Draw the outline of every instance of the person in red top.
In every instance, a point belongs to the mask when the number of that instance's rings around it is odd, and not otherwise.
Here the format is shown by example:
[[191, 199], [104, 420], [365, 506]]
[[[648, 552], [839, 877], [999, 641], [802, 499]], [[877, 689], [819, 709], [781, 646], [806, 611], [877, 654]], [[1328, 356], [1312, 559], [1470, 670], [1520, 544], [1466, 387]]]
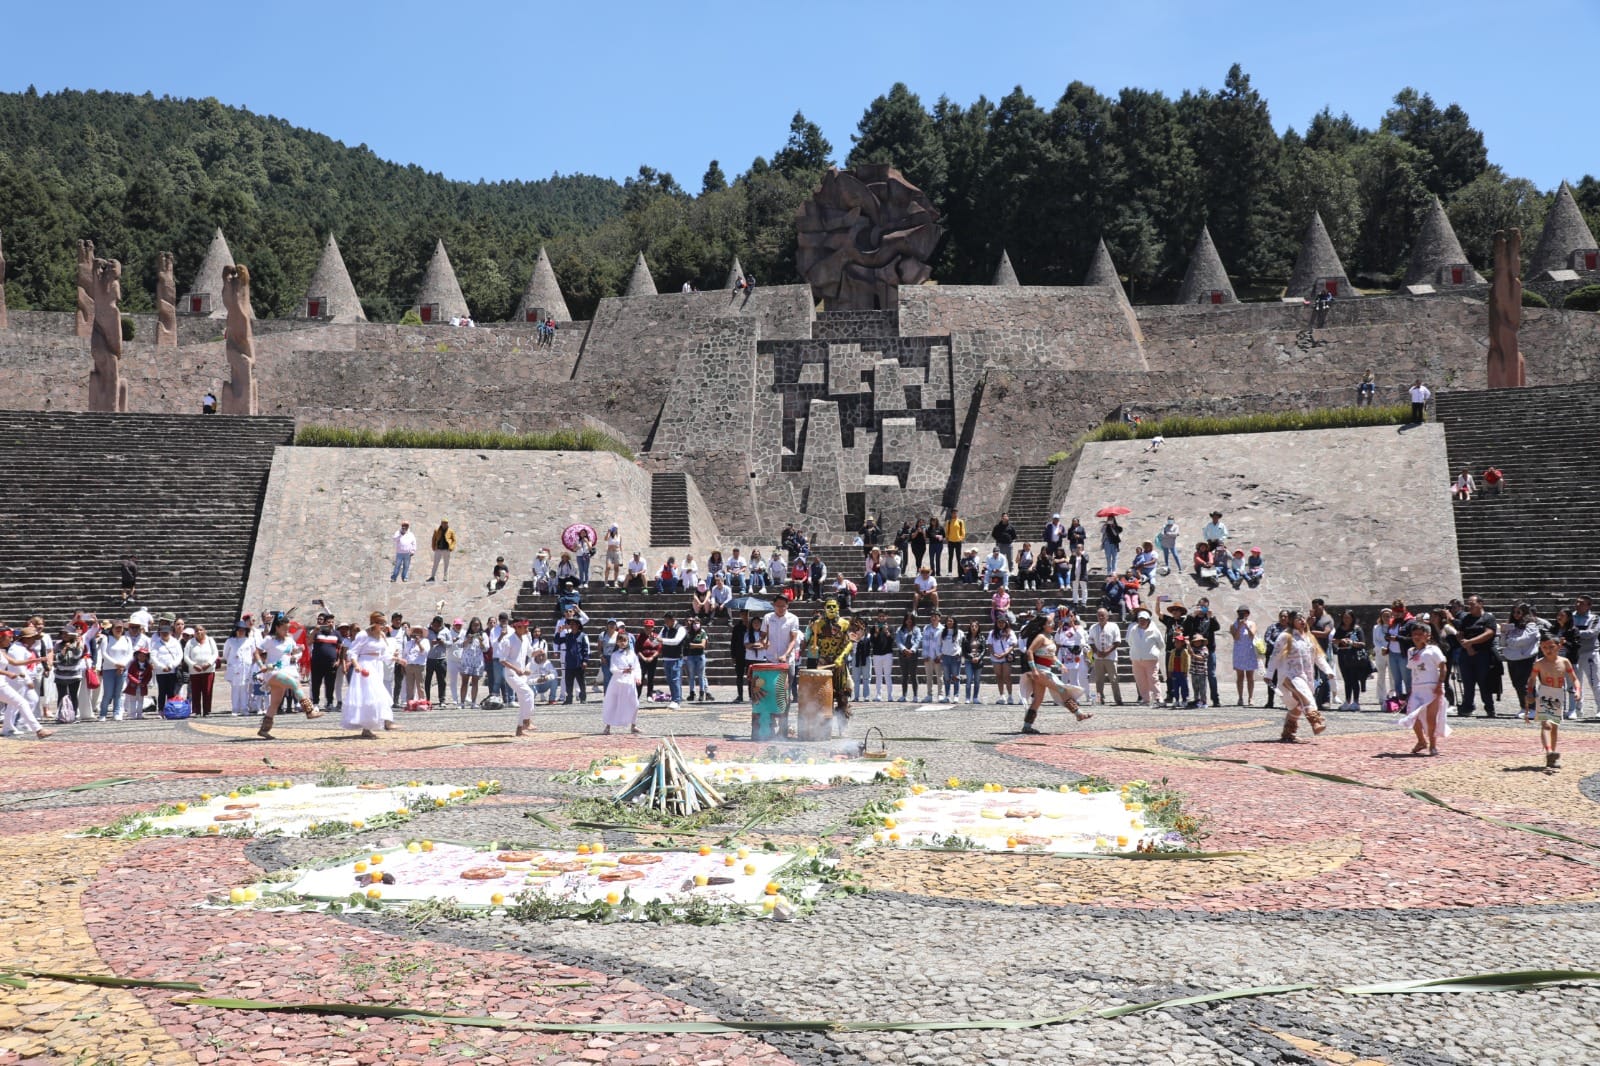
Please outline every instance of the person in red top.
[[1485, 495], [1497, 495], [1501, 492], [1505, 481], [1505, 477], [1502, 471], [1496, 467], [1492, 466], [1484, 471], [1483, 478], [1484, 491]]
[[640, 664], [640, 677], [637, 684], [641, 696], [647, 699], [653, 697], [655, 693], [654, 685], [658, 661], [662, 652], [662, 645], [654, 619], [646, 619], [643, 624], [643, 629], [635, 643], [635, 651]]

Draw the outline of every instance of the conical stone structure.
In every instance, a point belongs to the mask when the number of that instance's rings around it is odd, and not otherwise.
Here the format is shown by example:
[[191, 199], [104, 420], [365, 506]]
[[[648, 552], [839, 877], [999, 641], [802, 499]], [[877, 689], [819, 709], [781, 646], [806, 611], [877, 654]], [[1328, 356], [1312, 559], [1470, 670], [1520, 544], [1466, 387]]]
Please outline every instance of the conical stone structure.
[[642, 252], [640, 251], [623, 294], [626, 297], [658, 295], [658, 291]]
[[1233, 304], [1238, 300], [1207, 227], [1203, 227], [1185, 274], [1176, 302], [1180, 304]]
[[1404, 281], [1404, 285], [1462, 286], [1487, 284], [1470, 264], [1455, 234], [1440, 200], [1435, 196], [1423, 225], [1413, 245]]
[[425, 272], [418, 294], [416, 308], [425, 323], [447, 322], [452, 318], [469, 317], [469, 310], [444, 246], [440, 238]]
[[992, 281], [993, 285], [998, 287], [1019, 288], [1020, 283], [1007, 253], [1003, 248], [1001, 257]]
[[[1098, 242], [1097, 247], [1083, 281], [1083, 286], [1114, 287], [1122, 292], [1122, 283], [1116, 266], [1102, 237]], [[1124, 300], [1127, 295], [1123, 292]]]
[[1585, 262], [1573, 263], [1573, 252], [1590, 251], [1597, 249], [1596, 240], [1575, 200], [1568, 184], [1563, 180], [1547, 215], [1539, 242], [1527, 266], [1527, 278], [1536, 278], [1548, 271], [1572, 269], [1586, 270], [1591, 269]]
[[542, 245], [527, 287], [515, 313], [515, 321], [529, 321], [529, 314], [541, 311], [558, 322], [570, 322], [571, 317], [545, 249]]
[[180, 299], [178, 309], [181, 313], [206, 316], [215, 319], [222, 319], [227, 316], [222, 299], [224, 268], [235, 265], [232, 255], [222, 230], [218, 226], [192, 285], [187, 294]]
[[1312, 298], [1326, 290], [1339, 298], [1359, 296], [1359, 292], [1350, 282], [1319, 213], [1314, 212], [1295, 261], [1285, 294], [1289, 297]]
[[723, 287], [730, 290], [735, 289], [744, 278], [745, 272], [736, 254], [733, 259]]
[[316, 319], [338, 323], [366, 322], [367, 319], [342, 257], [335, 236], [330, 233], [321, 258], [308, 285], [306, 296], [295, 317]]
[[1102, 237], [1097, 243], [1097, 247], [1083, 282], [1083, 286], [1109, 289], [1114, 292], [1133, 336], [1139, 344], [1143, 344], [1143, 334], [1115, 264]]

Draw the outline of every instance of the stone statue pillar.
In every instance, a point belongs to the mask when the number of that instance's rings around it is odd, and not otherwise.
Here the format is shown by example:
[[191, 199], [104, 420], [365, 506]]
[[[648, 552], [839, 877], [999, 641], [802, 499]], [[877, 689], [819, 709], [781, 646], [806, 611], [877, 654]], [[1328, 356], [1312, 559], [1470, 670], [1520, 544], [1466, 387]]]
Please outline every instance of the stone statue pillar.
[[177, 345], [176, 322], [176, 283], [174, 273], [174, 258], [172, 252], [162, 251], [159, 257], [158, 275], [156, 289], [156, 310], [157, 314], [156, 343], [157, 348]]
[[91, 337], [95, 316], [95, 303], [92, 295], [95, 277], [95, 266], [94, 245], [92, 241], [80, 240], [78, 244], [77, 259], [77, 298], [76, 335], [80, 337]]
[[220, 398], [220, 410], [222, 414], [253, 415], [258, 413], [257, 389], [253, 378], [254, 354], [252, 321], [253, 311], [250, 300], [248, 268], [242, 264], [223, 268], [222, 297], [226, 311], [225, 346], [231, 379], [224, 385]]
[[0, 242], [0, 329], [8, 328], [8, 314], [5, 295], [6, 263], [3, 252], [3, 242]]
[[1520, 249], [1521, 237], [1520, 229], [1497, 230], [1494, 243], [1494, 275], [1489, 297], [1489, 351], [1487, 369], [1488, 388], [1522, 387], [1526, 385], [1525, 361], [1518, 347], [1518, 336], [1522, 315], [1521, 298], [1522, 294]]
[[93, 412], [127, 412], [127, 386], [120, 381], [120, 361], [123, 346], [120, 307], [120, 278], [122, 267], [118, 260], [92, 259], [90, 281], [93, 310], [91, 344], [92, 367], [89, 382], [88, 409]]

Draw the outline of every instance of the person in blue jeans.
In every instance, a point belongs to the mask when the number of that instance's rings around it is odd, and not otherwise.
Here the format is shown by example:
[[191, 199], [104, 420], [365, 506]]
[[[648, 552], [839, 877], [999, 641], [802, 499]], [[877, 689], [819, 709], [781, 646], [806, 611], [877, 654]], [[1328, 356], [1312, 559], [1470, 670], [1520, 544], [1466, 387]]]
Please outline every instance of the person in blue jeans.
[[1101, 528], [1102, 538], [1102, 547], [1106, 561], [1105, 571], [1108, 575], [1117, 573], [1117, 563], [1120, 550], [1120, 541], [1123, 530], [1114, 515], [1106, 518]]
[[672, 702], [680, 702], [682, 697], [682, 662], [683, 646], [688, 632], [677, 622], [674, 613], [667, 613], [658, 635], [662, 648], [659, 663], [659, 667], [667, 684]]
[[709, 700], [706, 673], [706, 652], [709, 641], [709, 634], [701, 625], [698, 619], [691, 619], [684, 639], [681, 672], [688, 700], [693, 701], [697, 699], [703, 702]]
[[987, 639], [977, 621], [971, 621], [962, 639], [962, 660], [965, 676], [965, 698], [968, 704], [978, 704], [981, 681], [981, 668]]

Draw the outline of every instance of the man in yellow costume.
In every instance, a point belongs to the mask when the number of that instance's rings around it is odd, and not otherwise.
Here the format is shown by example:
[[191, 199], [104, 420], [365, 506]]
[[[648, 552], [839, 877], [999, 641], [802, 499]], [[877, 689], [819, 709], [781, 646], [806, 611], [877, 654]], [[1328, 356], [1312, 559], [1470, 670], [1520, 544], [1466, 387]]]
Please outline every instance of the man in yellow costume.
[[807, 648], [808, 656], [817, 658], [820, 667], [832, 670], [832, 685], [835, 703], [834, 726], [838, 736], [842, 736], [851, 714], [850, 707], [851, 684], [849, 661], [855, 643], [841, 619], [838, 600], [830, 599], [825, 602], [823, 613], [812, 622], [807, 632]]

